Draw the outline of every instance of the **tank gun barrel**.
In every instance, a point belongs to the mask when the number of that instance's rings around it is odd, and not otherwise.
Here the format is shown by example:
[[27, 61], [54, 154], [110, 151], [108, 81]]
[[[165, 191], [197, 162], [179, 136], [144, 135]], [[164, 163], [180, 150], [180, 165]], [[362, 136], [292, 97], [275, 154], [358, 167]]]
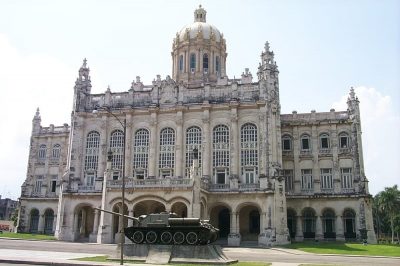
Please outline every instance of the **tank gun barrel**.
[[[109, 211], [98, 208], [94, 208], [94, 209], [107, 213], [115, 215], [121, 216], [123, 215], [121, 214], [122, 213], [112, 212], [114, 211]], [[135, 220], [135, 221], [139, 221], [140, 220], [136, 217], [125, 215], [124, 214], [123, 217], [124, 217], [128, 219]]]

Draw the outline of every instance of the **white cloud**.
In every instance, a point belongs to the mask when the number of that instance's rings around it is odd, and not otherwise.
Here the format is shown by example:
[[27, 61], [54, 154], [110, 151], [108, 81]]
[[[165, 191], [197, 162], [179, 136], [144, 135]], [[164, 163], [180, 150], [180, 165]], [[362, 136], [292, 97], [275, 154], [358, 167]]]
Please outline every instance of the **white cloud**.
[[[356, 87], [355, 92], [360, 101], [361, 121], [363, 136], [363, 149], [365, 169], [366, 174], [369, 179], [369, 185], [370, 193], [374, 195], [386, 187], [396, 184], [400, 184], [400, 157], [398, 152], [400, 148], [400, 115], [394, 106], [391, 96], [383, 95], [376, 88]], [[347, 110], [346, 102], [348, 95], [344, 95], [338, 102], [333, 103], [332, 107], [338, 110]]]
[[62, 63], [58, 60], [48, 55], [38, 54], [23, 55], [14, 47], [5, 35], [0, 34], [0, 91], [2, 95], [0, 102], [2, 113], [2, 119], [0, 133], [0, 146], [3, 150], [0, 154], [0, 168], [2, 172], [0, 176], [0, 194], [4, 197], [18, 198], [20, 192], [20, 188], [26, 176], [27, 163], [32, 120], [37, 107], [40, 107], [42, 118], [42, 125], [47, 126], [51, 123], [58, 125], [70, 122], [70, 114], [72, 105], [73, 85], [78, 71]]

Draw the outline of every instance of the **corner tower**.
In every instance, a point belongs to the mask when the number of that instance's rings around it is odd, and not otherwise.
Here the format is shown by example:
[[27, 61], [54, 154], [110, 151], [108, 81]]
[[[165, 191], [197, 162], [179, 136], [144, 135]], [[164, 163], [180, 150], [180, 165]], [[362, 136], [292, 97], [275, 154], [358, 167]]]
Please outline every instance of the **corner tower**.
[[226, 76], [226, 42], [221, 32], [214, 26], [206, 22], [206, 11], [201, 5], [194, 11], [194, 22], [185, 26], [177, 33], [173, 41], [172, 52], [173, 69], [172, 70], [173, 79], [177, 82], [181, 82], [185, 84], [189, 87], [195, 87], [199, 86], [203, 83], [216, 83], [218, 78]]

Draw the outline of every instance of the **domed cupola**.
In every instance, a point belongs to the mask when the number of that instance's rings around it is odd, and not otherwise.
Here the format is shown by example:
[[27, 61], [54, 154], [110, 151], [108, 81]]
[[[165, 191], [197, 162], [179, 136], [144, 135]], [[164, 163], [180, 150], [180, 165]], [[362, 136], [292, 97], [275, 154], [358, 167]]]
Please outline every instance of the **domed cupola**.
[[218, 78], [226, 76], [226, 43], [222, 33], [214, 26], [206, 22], [207, 11], [200, 5], [194, 12], [194, 22], [183, 27], [176, 35], [173, 42], [172, 54], [173, 66], [173, 78], [178, 82], [182, 82], [190, 87], [195, 87], [199, 86], [203, 83], [216, 83]]

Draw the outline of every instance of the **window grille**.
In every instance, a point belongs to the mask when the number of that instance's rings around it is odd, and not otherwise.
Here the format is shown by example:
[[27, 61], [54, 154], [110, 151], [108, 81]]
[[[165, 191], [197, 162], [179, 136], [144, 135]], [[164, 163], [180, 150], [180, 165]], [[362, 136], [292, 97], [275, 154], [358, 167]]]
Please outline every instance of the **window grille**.
[[124, 135], [123, 131], [119, 130], [115, 130], [111, 135], [110, 140], [110, 149], [112, 152], [112, 159], [111, 168], [114, 169], [122, 170], [123, 161], [124, 157], [123, 151], [124, 143]]
[[224, 178], [229, 175], [230, 157], [230, 143], [229, 130], [227, 126], [223, 125], [219, 125], [214, 128], [213, 133], [213, 174], [217, 179], [217, 171], [219, 175], [218, 179], [222, 180], [222, 172], [225, 174]]
[[[100, 143], [100, 134], [95, 131], [91, 131], [87, 136], [86, 142], [85, 161], [85, 173], [91, 172], [91, 175], [96, 175], [98, 166], [99, 147]], [[85, 177], [87, 181], [87, 176], [86, 173]]]
[[143, 179], [147, 178], [148, 159], [149, 155], [149, 131], [146, 129], [140, 129], [135, 132], [134, 146], [134, 160], [133, 164], [134, 168], [134, 176], [138, 179]]
[[[160, 176], [173, 176], [174, 173], [173, 170], [175, 166], [175, 133], [173, 129], [171, 128], [164, 128], [160, 133], [160, 147], [159, 162]], [[166, 175], [166, 171], [162, 171], [162, 169], [166, 170], [168, 169], [169, 170], [168, 175]]]
[[285, 151], [290, 151], [292, 148], [291, 137], [287, 135], [286, 135], [282, 137], [282, 150]]
[[321, 189], [333, 189], [333, 182], [332, 173], [332, 169], [328, 168], [324, 168], [326, 169], [320, 169], [321, 173], [321, 181], [320, 179], [321, 185]]
[[301, 179], [302, 177], [301, 184], [302, 190], [313, 190], [313, 183], [312, 170], [310, 169], [303, 169], [301, 170], [302, 174]]
[[342, 188], [348, 189], [353, 188], [353, 182], [352, 173], [352, 169], [350, 168], [341, 168], [341, 182]]
[[248, 123], [243, 125], [241, 129], [241, 159], [242, 175], [246, 183], [254, 183], [256, 178], [258, 175], [258, 141], [257, 128], [254, 124]]
[[200, 175], [201, 177], [202, 154], [202, 150], [201, 146], [202, 140], [202, 133], [200, 128], [196, 126], [192, 126], [186, 130], [186, 148], [185, 153], [186, 151], [185, 158], [185, 175], [188, 179], [190, 176], [190, 170], [193, 164], [193, 151], [196, 147], [198, 151], [198, 159]]
[[61, 150], [61, 146], [59, 144], [55, 144], [53, 147], [52, 152], [52, 158], [54, 159], [58, 159], [60, 158]]
[[283, 175], [285, 179], [285, 191], [288, 192], [292, 192], [294, 188], [293, 171], [294, 170], [288, 169], [284, 169], [283, 171]]
[[310, 144], [310, 137], [307, 135], [303, 135], [301, 138], [301, 150], [305, 151], [309, 151], [311, 149]]
[[320, 137], [320, 148], [323, 149], [329, 149], [329, 135], [327, 134], [322, 134]]
[[38, 155], [38, 159], [42, 161], [44, 161], [46, 158], [46, 145], [43, 144], [39, 146]]

